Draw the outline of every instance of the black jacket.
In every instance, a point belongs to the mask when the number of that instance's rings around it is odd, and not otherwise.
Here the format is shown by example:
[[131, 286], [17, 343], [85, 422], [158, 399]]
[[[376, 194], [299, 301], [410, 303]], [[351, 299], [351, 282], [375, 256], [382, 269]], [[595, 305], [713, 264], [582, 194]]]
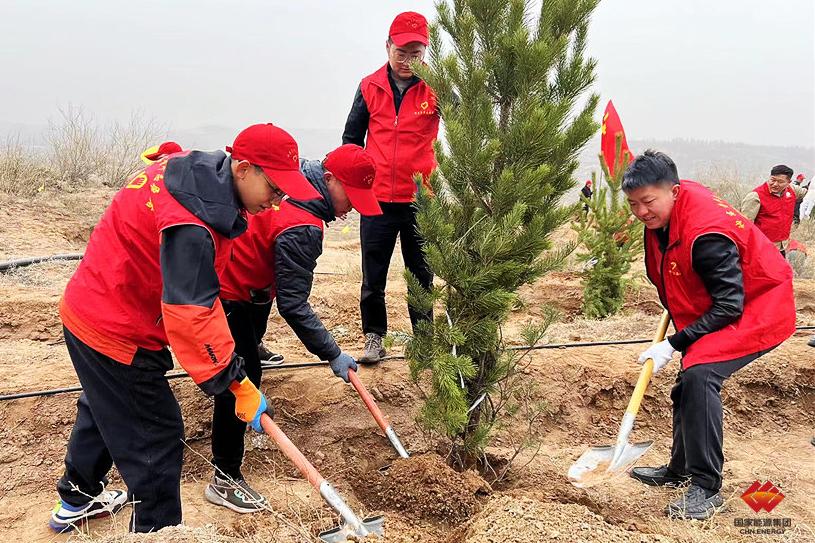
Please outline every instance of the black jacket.
[[[323, 360], [331, 360], [339, 355], [341, 351], [333, 337], [328, 331], [314, 312], [308, 301], [313, 283], [314, 270], [322, 250], [323, 235], [321, 230], [314, 226], [308, 225], [291, 228], [280, 234], [275, 242], [274, 259], [276, 297], [279, 313], [309, 351]], [[289, 199], [289, 202], [307, 211], [327, 223], [336, 219], [332, 202], [323, 178], [324, 169], [319, 161], [301, 160], [301, 171], [322, 196], [321, 200], [298, 201]]]
[[[683, 329], [668, 338], [671, 345], [677, 350], [683, 352], [704, 335], [722, 329], [742, 316], [744, 304], [744, 291], [743, 276], [737, 247], [730, 239], [718, 234], [708, 234], [700, 236], [694, 243], [691, 256], [693, 269], [699, 276], [712, 300], [712, 305], [701, 317]], [[657, 231], [660, 247], [663, 251], [668, 241], [668, 228]]]

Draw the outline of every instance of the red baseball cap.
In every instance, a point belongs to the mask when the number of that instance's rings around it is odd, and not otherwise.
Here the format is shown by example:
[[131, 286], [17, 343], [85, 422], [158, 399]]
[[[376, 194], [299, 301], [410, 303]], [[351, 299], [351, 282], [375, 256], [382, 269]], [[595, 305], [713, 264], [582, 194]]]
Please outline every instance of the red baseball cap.
[[400, 47], [412, 42], [419, 42], [426, 46], [428, 43], [428, 27], [426, 18], [421, 14], [414, 12], [404, 12], [397, 15], [390, 26], [389, 32], [389, 36], [391, 40], [395, 45]]
[[324, 161], [324, 168], [333, 174], [341, 183], [353, 207], [363, 216], [382, 215], [382, 210], [372, 190], [376, 167], [372, 157], [361, 147], [354, 144], [346, 144], [339, 147], [327, 155]]
[[293, 199], [304, 200], [321, 199], [320, 195], [300, 171], [298, 147], [296, 142], [291, 135], [282, 129], [270, 123], [252, 125], [240, 132], [236, 138], [232, 146], [227, 146], [226, 150], [237, 160], [244, 160], [261, 168], [264, 172], [277, 186], [280, 190]]
[[182, 151], [182, 147], [175, 142], [171, 141], [167, 141], [160, 144], [155, 152], [142, 155], [147, 159], [152, 161], [156, 161], [165, 156]]

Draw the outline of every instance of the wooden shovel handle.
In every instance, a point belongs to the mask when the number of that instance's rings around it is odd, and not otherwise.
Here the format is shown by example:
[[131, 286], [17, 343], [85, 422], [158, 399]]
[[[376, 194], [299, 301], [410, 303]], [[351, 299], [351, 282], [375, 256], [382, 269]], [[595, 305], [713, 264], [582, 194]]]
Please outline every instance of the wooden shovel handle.
[[276, 444], [281, 450], [295, 465], [300, 472], [319, 493], [319, 491], [324, 479], [317, 470], [299, 450], [288, 438], [278, 426], [266, 413], [261, 415], [261, 425], [266, 433]]
[[386, 432], [389, 425], [386, 418], [378, 407], [373, 398], [362, 383], [354, 370], [349, 369], [348, 374], [350, 382], [360, 396], [370, 412], [383, 432]]
[[[654, 365], [653, 360], [649, 358], [643, 365], [633, 393], [628, 405], [626, 412], [636, 416], [639, 410], [642, 399], [653, 374], [653, 369]], [[667, 310], [663, 312], [657, 331], [654, 336], [653, 345], [663, 341], [670, 323], [670, 317]]]

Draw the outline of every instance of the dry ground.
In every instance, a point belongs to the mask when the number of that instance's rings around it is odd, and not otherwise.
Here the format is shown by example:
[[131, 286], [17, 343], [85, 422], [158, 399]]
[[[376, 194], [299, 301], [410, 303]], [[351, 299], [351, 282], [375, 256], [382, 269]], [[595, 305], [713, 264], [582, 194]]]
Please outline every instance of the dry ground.
[[[660, 511], [677, 491], [649, 488], [624, 476], [605, 486], [579, 490], [566, 482], [566, 470], [588, 445], [612, 442], [637, 374], [638, 345], [534, 351], [527, 375], [537, 384], [535, 399], [545, 401], [548, 411], [539, 428], [544, 435], [539, 455], [522, 454], [503, 482], [490, 486], [473, 474], [452, 473], [435, 455], [436, 445], [414, 423], [421, 393], [409, 381], [405, 363], [396, 359], [360, 373], [410, 450], [423, 455], [406, 462], [394, 462], [395, 455], [352, 389], [333, 377], [327, 368], [267, 371], [262, 385], [277, 409], [277, 422], [357, 510], [386, 514], [386, 541], [467, 543], [552, 541], [619, 542], [690, 542], [815, 541], [815, 450], [809, 442], [815, 432], [815, 352], [806, 346], [807, 334], [798, 333], [778, 349], [736, 374], [725, 386], [725, 483], [729, 510], [702, 524], [667, 520]], [[94, 521], [86, 534], [56, 536], [46, 529], [47, 514], [57, 497], [54, 490], [74, 416], [75, 394], [0, 402], [0, 536], [23, 542], [43, 541], [150, 542], [314, 541], [314, 535], [336, 519], [276, 448], [261, 436], [249, 437], [245, 474], [269, 498], [271, 510], [244, 517], [207, 503], [202, 490], [212, 471], [208, 463], [211, 403], [189, 380], [178, 380], [172, 384], [185, 416], [187, 444], [182, 490], [186, 526], [147, 536], [126, 535], [127, 509], [113, 519]], [[0, 394], [75, 385], [77, 381], [61, 339], [56, 304], [76, 262], [42, 264], [0, 276]], [[0, 207], [0, 260], [81, 250], [110, 193], [99, 193], [35, 198], [32, 203], [3, 197]], [[652, 290], [640, 284], [633, 287], [624, 314], [602, 322], [580, 319], [580, 277], [575, 271], [563, 271], [524, 290], [526, 305], [512, 317], [507, 332], [510, 337], [525, 321], [542, 316], [542, 303], [553, 303], [563, 312], [563, 319], [549, 333], [551, 342], [650, 337], [660, 313]], [[358, 322], [359, 263], [356, 222], [329, 227], [325, 251], [312, 295], [313, 306], [342, 346], [355, 354], [361, 350], [362, 337]], [[675, 368], [657, 375], [644, 401], [634, 438], [656, 441], [642, 463], [664, 463], [670, 447], [670, 388]], [[771, 514], [756, 514], [740, 500], [740, 494], [756, 480], [772, 480], [787, 496]], [[292, 361], [313, 360], [277, 316], [272, 317], [266, 341]], [[388, 296], [392, 329], [406, 329], [405, 286], [399, 265], [392, 267]], [[741, 535], [736, 520], [791, 519], [786, 535]], [[799, 324], [815, 324], [815, 281], [798, 281]], [[522, 428], [516, 425], [504, 429], [489, 452], [495, 459], [509, 456]]]

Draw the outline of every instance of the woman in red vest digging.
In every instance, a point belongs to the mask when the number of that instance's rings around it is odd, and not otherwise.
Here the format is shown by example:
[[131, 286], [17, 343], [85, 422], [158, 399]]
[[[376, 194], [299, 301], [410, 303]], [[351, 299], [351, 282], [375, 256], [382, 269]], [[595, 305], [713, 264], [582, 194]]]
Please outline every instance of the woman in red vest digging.
[[724, 506], [721, 494], [723, 459], [723, 412], [720, 393], [724, 380], [741, 368], [771, 350], [793, 334], [796, 315], [790, 266], [757, 227], [723, 200], [701, 185], [691, 181], [679, 180], [675, 164], [667, 155], [649, 150], [635, 160], [626, 171], [622, 185], [635, 216], [645, 224], [645, 261], [648, 277], [656, 287], [662, 304], [669, 312], [677, 333], [642, 352], [638, 362], [653, 358], [655, 373], [669, 363], [677, 350], [682, 353], [681, 364], [671, 395], [673, 406], [673, 441], [670, 462], [665, 466], [633, 468], [631, 475], [645, 484], [657, 486], [691, 483], [683, 497], [667, 506], [666, 515], [679, 518], [706, 519]]
[[752, 221], [780, 251], [782, 255], [786, 254], [787, 247], [796, 209], [796, 202], [800, 202], [807, 193], [808, 185], [791, 184], [793, 170], [786, 165], [779, 165], [772, 168], [769, 180], [747, 194], [743, 200], [741, 208], [743, 215]]

